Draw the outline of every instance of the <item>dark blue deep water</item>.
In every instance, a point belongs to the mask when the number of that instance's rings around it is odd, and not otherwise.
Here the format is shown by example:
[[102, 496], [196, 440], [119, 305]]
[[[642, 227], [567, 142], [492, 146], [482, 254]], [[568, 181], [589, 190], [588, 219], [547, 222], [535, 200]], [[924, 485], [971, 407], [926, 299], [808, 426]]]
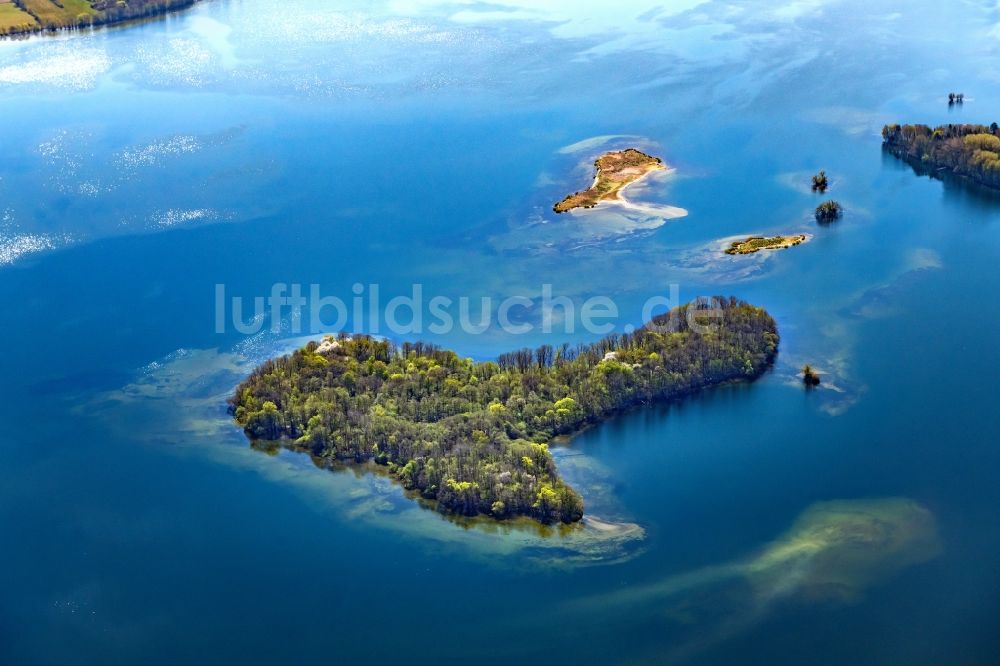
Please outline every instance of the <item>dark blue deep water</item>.
[[[0, 43], [0, 424], [0, 664], [216, 663], [995, 664], [1000, 658], [999, 420], [994, 386], [1000, 367], [1000, 201], [966, 187], [923, 177], [881, 152], [879, 132], [885, 122], [990, 122], [999, 118], [1000, 11], [988, 2], [893, 4], [830, 0], [603, 3], [566, 1], [491, 3], [216, 0], [142, 26]], [[563, 474], [582, 490], [590, 514], [622, 530], [612, 539], [596, 527], [549, 535], [519, 526], [460, 526], [412, 503], [385, 478], [317, 469], [299, 456], [254, 451], [228, 421], [224, 399], [248, 368], [304, 335], [288, 312], [264, 319], [260, 334], [216, 329], [216, 284], [249, 302], [278, 283], [310, 285], [349, 301], [353, 284], [378, 285], [384, 301], [422, 285], [426, 295], [537, 299], [544, 284], [575, 301], [606, 295], [618, 306], [617, 329], [641, 323], [643, 302], [676, 286], [681, 299], [729, 293], [769, 309], [783, 337], [776, 368], [753, 385], [722, 387], [676, 404], [632, 412], [580, 435], [556, 452]], [[551, 203], [587, 183], [595, 155], [632, 144], [661, 156], [676, 171], [652, 179], [629, 196], [655, 208], [553, 215]], [[586, 330], [512, 335], [495, 326], [480, 335], [457, 331], [422, 336], [478, 359], [527, 345], [595, 340]], [[730, 258], [719, 252], [723, 239], [754, 233], [807, 233], [810, 242], [781, 252]], [[886, 527], [890, 542], [824, 550], [825, 536], [858, 513]], [[825, 168], [846, 216], [829, 228], [815, 225], [808, 176]], [[822, 371], [824, 385], [806, 393], [795, 373], [807, 361]], [[667, 220], [655, 207], [681, 206], [689, 215]], [[965, 105], [948, 109], [949, 91], [965, 92]], [[542, 313], [534, 306], [519, 317], [537, 325]]]

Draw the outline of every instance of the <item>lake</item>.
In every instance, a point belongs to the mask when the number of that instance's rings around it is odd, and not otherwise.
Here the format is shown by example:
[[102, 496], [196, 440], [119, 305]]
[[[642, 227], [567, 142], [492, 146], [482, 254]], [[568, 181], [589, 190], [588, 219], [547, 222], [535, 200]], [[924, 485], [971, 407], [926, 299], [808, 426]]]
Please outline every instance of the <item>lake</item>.
[[[0, 42], [0, 292], [4, 349], [0, 457], [0, 662], [10, 664], [223, 662], [701, 664], [994, 664], [1000, 651], [999, 439], [992, 381], [999, 368], [1000, 200], [965, 185], [921, 176], [880, 149], [883, 123], [991, 123], [1000, 98], [996, 77], [1000, 12], [987, 2], [949, 8], [923, 0], [901, 9], [853, 1], [616, 3], [395, 1], [381, 3], [215, 0], [159, 20], [124, 27]], [[560, 471], [584, 496], [588, 515], [622, 529], [538, 530], [527, 525], [453, 521], [414, 502], [384, 476], [317, 468], [304, 456], [255, 450], [228, 418], [225, 399], [252, 366], [321, 333], [285, 309], [247, 321], [254, 298], [270, 296], [275, 284], [311, 286], [346, 303], [377, 288], [382, 303], [413, 292], [478, 303], [523, 297], [515, 319], [532, 330], [426, 330], [418, 336], [480, 360], [527, 345], [591, 342], [600, 335], [566, 321], [545, 333], [540, 297], [546, 287], [575, 304], [603, 296], [616, 306], [615, 331], [641, 324], [648, 298], [733, 295], [769, 309], [783, 337], [776, 367], [753, 384], [720, 387], [679, 402], [628, 412], [553, 449]], [[559, 216], [550, 209], [564, 195], [589, 185], [596, 155], [633, 145], [662, 158], [672, 169], [628, 190], [642, 211], [610, 206]], [[801, 233], [811, 238], [795, 248], [734, 257], [720, 251], [734, 237]], [[844, 204], [842, 221], [817, 226], [812, 209], [827, 197]], [[824, 383], [806, 392], [797, 373], [805, 362], [819, 369]], [[822, 168], [831, 178], [827, 196], [811, 193], [808, 178]], [[349, 308], [345, 330], [374, 332], [372, 322]], [[231, 298], [243, 299], [243, 327], [230, 323]], [[663, 205], [684, 208], [684, 218], [656, 215]], [[948, 107], [948, 92], [965, 92], [965, 104]]]

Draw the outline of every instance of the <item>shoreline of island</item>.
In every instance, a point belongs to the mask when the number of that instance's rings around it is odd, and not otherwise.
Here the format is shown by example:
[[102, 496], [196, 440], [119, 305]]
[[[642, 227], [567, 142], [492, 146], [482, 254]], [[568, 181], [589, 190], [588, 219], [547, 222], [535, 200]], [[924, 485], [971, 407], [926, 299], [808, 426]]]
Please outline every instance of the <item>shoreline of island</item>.
[[654, 204], [642, 203], [626, 198], [625, 191], [631, 187], [644, 181], [654, 175], [663, 175], [668, 176], [676, 173], [676, 169], [665, 165], [660, 169], [654, 169], [649, 171], [633, 181], [625, 185], [619, 189], [615, 198], [601, 202], [611, 206], [616, 205], [629, 210], [666, 219], [675, 219], [685, 217], [689, 214], [687, 209], [667, 204]]

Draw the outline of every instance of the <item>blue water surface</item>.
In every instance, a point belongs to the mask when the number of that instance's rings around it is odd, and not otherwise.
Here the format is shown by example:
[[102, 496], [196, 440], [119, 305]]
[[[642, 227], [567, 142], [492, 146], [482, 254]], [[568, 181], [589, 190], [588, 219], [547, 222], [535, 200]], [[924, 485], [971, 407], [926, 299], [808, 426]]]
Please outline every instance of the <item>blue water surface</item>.
[[[999, 14], [991, 3], [892, 5], [848, 0], [638, 2], [361, 2], [214, 0], [142, 25], [0, 42], [0, 332], [4, 353], [0, 416], [0, 663], [378, 663], [993, 664], [1000, 653], [998, 422], [993, 386], [998, 369], [1000, 201], [962, 185], [923, 177], [881, 152], [879, 131], [886, 122], [989, 122], [996, 120]], [[595, 517], [630, 529], [623, 541], [456, 524], [412, 502], [384, 478], [318, 469], [298, 455], [255, 452], [227, 419], [225, 399], [243, 372], [306, 334], [286, 312], [265, 319], [258, 335], [216, 325], [216, 285], [250, 303], [278, 283], [312, 285], [349, 302], [353, 285], [378, 285], [383, 302], [421, 285], [427, 297], [539, 297], [543, 284], [576, 301], [606, 295], [618, 306], [617, 330], [641, 323], [643, 303], [654, 295], [736, 295], [770, 310], [783, 337], [777, 366], [754, 385], [725, 386], [675, 404], [634, 411], [582, 433], [555, 455]], [[758, 579], [746, 567], [810, 508], [829, 501], [879, 502], [905, 497], [933, 516], [937, 550], [895, 553], [866, 577], [833, 576], [837, 584], [809, 585], [811, 573], [781, 564]], [[629, 194], [650, 205], [683, 207], [688, 216], [672, 218], [613, 207], [557, 217], [551, 204], [588, 183], [596, 155], [633, 144], [661, 156], [672, 169]], [[529, 334], [449, 332], [419, 336], [483, 359], [521, 346], [594, 340], [587, 330], [542, 332], [538, 306], [518, 314], [536, 327]], [[739, 257], [722, 255], [725, 239], [756, 233], [806, 233], [810, 241], [790, 250]], [[825, 168], [846, 216], [829, 228], [815, 225], [809, 175]], [[819, 368], [825, 383], [806, 393], [796, 375], [804, 362]], [[949, 91], [965, 92], [964, 105], [948, 107]]]

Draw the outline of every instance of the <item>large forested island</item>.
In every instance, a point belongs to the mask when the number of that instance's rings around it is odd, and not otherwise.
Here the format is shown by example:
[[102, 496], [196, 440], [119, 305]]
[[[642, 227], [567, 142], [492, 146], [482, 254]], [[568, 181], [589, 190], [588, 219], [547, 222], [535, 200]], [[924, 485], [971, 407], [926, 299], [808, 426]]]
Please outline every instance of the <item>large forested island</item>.
[[567, 212], [575, 208], [592, 208], [602, 201], [617, 199], [622, 189], [652, 172], [665, 168], [661, 159], [646, 154], [634, 148], [629, 148], [625, 150], [607, 153], [595, 160], [596, 174], [594, 183], [590, 188], [569, 195], [555, 205], [553, 210], [557, 213]]
[[82, 28], [110, 24], [164, 13], [192, 5], [197, 0], [0, 0], [0, 35], [11, 35], [53, 30]]
[[970, 124], [949, 124], [932, 129], [926, 125], [886, 125], [882, 131], [884, 145], [889, 152], [911, 164], [919, 172], [932, 174], [952, 173], [991, 188], [1000, 189], [1000, 130], [994, 122], [990, 126]]
[[773, 363], [779, 340], [774, 320], [763, 310], [732, 298], [681, 306], [630, 334], [612, 335], [588, 345], [525, 349], [501, 355], [495, 362], [475, 362], [427, 343], [394, 344], [364, 336], [328, 338], [261, 365], [238, 387], [230, 404], [235, 420], [252, 440], [278, 442], [281, 446], [310, 453], [319, 464], [342, 462], [381, 465], [404, 485], [448, 512], [465, 515], [487, 514], [496, 518], [529, 516], [543, 522], [576, 522], [584, 515], [581, 496], [560, 478], [547, 444], [556, 436], [572, 434], [628, 407], [671, 399], [721, 382], [756, 379]]

